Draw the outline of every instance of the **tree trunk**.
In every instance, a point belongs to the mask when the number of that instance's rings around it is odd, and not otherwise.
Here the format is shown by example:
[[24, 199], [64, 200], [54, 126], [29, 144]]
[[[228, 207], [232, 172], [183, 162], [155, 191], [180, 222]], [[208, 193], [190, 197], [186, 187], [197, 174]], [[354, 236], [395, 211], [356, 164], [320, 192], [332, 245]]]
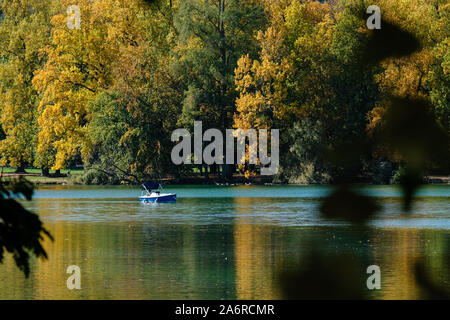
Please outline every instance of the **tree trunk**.
[[59, 169], [55, 171], [55, 176], [58, 177], [61, 175], [60, 169]]
[[25, 168], [25, 166], [23, 162], [21, 162], [19, 166], [17, 168], [15, 172], [16, 173], [26, 173]]
[[233, 164], [225, 164], [222, 166], [223, 170], [222, 168], [223, 173], [223, 177], [228, 180], [232, 179], [233, 175], [233, 173], [235, 170], [235, 165]]
[[49, 168], [42, 168], [42, 176], [47, 176], [45, 177], [49, 176]]

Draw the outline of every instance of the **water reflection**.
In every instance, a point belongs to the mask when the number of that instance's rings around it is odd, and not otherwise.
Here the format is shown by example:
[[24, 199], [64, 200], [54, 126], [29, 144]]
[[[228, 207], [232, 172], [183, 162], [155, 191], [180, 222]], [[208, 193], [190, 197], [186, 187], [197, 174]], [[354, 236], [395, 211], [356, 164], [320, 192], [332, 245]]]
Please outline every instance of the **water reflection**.
[[[382, 290], [370, 292], [371, 298], [396, 299], [420, 298], [422, 294], [414, 279], [413, 268], [419, 258], [425, 257], [427, 269], [436, 281], [450, 287], [449, 271], [446, 262], [450, 242], [448, 199], [441, 195], [421, 198], [415, 205], [420, 208], [410, 220], [399, 217], [401, 204], [391, 194], [381, 200], [385, 209], [382, 218], [373, 222], [372, 227], [360, 230], [336, 221], [322, 221], [316, 211], [318, 200], [314, 197], [292, 198], [272, 198], [260, 197], [261, 190], [253, 191], [250, 197], [241, 192], [239, 197], [218, 197], [182, 198], [175, 204], [155, 206], [142, 206], [133, 198], [113, 198], [101, 189], [100, 193], [91, 192], [91, 198], [81, 197], [76, 192], [70, 197], [47, 197], [52, 192], [50, 188], [44, 198], [40, 195], [28, 206], [40, 214], [46, 226], [55, 238], [54, 242], [46, 241], [44, 245], [49, 255], [49, 261], [32, 260], [30, 278], [26, 280], [8, 255], [0, 269], [0, 299], [240, 299], [276, 299], [281, 297], [277, 279], [279, 271], [292, 268], [312, 242], [322, 244], [323, 249], [336, 253], [348, 252], [359, 257], [363, 271], [371, 264], [380, 265], [382, 273]], [[68, 291], [66, 268], [73, 264], [80, 266], [82, 274], [81, 290]], [[185, 193], [195, 192], [186, 188]]]
[[252, 218], [252, 209], [260, 199], [256, 198], [235, 198], [237, 216], [235, 221], [234, 232], [234, 244], [236, 276], [236, 299], [267, 299], [268, 297], [279, 298], [280, 295], [277, 284], [277, 271], [276, 266], [280, 265], [284, 247], [282, 239], [284, 231], [280, 228], [271, 228], [263, 224], [255, 224]]

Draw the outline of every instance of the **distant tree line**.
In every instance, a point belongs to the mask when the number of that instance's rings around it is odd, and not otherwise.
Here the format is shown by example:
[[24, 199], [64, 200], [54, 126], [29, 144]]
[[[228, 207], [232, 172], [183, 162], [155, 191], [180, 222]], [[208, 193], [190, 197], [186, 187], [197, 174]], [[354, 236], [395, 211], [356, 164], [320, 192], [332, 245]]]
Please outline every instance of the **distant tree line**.
[[[430, 120], [434, 129], [446, 135], [449, 131], [450, 31], [449, 20], [450, 6], [446, 0], [421, 1], [353, 0], [331, 1], [259, 0], [134, 0], [79, 0], [81, 29], [70, 29], [67, 25], [67, 8], [75, 3], [70, 0], [13, 0], [0, 3], [1, 17], [0, 25], [0, 165], [16, 167], [21, 172], [27, 164], [40, 168], [46, 173], [79, 164], [85, 164], [85, 183], [136, 182], [146, 177], [181, 176], [192, 173], [192, 167], [173, 165], [170, 159], [172, 130], [182, 127], [192, 130], [194, 120], [202, 120], [204, 128], [280, 129], [281, 169], [275, 179], [282, 182], [313, 183], [334, 182], [346, 176], [383, 183], [405, 162], [405, 153], [381, 137], [389, 128], [389, 107], [392, 96], [423, 101], [429, 106], [429, 120], [412, 124], [429, 128]], [[366, 26], [367, 15], [361, 14], [370, 5], [381, 6], [384, 26], [395, 25], [419, 40], [419, 48], [412, 55], [394, 55], [371, 64], [366, 55], [371, 32]], [[426, 158], [426, 170], [448, 174], [448, 159], [441, 155]], [[357, 154], [357, 158], [343, 165], [335, 158], [336, 153]], [[258, 173], [258, 168], [244, 165], [238, 168], [249, 175]], [[226, 166], [221, 171], [229, 178], [236, 169]]]

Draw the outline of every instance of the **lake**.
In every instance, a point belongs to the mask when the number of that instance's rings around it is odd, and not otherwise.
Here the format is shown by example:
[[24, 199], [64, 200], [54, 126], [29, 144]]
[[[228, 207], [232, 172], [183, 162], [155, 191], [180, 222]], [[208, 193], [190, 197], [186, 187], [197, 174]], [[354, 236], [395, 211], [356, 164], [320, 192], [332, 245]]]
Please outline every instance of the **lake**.
[[[23, 203], [26, 207], [39, 214], [46, 227], [55, 238], [54, 242], [45, 239], [44, 245], [49, 255], [49, 260], [32, 259], [30, 277], [26, 279], [8, 255], [0, 268], [0, 299], [277, 299], [281, 297], [278, 279], [280, 271], [296, 263], [313, 242], [332, 252], [352, 254], [360, 258], [362, 271], [370, 265], [380, 265], [383, 288], [370, 292], [374, 299], [413, 299], [422, 297], [412, 272], [417, 259], [424, 258], [427, 270], [434, 280], [444, 286], [450, 286], [450, 270], [447, 262], [450, 240], [450, 185], [428, 185], [419, 190], [411, 213], [403, 214], [400, 190], [394, 186], [365, 186], [361, 191], [374, 197], [382, 204], [383, 210], [365, 229], [357, 228], [343, 221], [322, 219], [318, 210], [321, 199], [332, 190], [330, 186], [167, 186], [164, 190], [177, 193], [178, 201], [172, 204], [139, 204], [140, 188], [124, 186], [42, 186], [35, 193], [33, 201]], [[65, 271], [72, 264], [81, 268], [81, 290], [69, 290], [65, 284], [69, 275]]]

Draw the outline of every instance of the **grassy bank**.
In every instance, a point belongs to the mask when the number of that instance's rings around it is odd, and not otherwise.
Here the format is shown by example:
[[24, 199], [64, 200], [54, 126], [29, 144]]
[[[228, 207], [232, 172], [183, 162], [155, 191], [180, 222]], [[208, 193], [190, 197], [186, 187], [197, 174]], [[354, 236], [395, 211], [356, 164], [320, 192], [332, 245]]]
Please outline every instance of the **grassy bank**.
[[[42, 169], [31, 168], [25, 169], [25, 173], [16, 173], [16, 168], [3, 168], [2, 175], [5, 178], [13, 178], [24, 177], [35, 184], [52, 185], [52, 184], [63, 185], [82, 184], [83, 179], [78, 179], [85, 174], [85, 170], [81, 169], [61, 169], [58, 176], [54, 170], [51, 170], [47, 176], [42, 176]], [[225, 180], [216, 173], [209, 173], [208, 178], [200, 174], [199, 168], [194, 168], [192, 174], [187, 176], [177, 178], [173, 177], [164, 177], [160, 179], [163, 184], [179, 184], [183, 185], [192, 184], [243, 184], [247, 183], [256, 184], [272, 183], [272, 177], [259, 175], [253, 176], [248, 179], [242, 174], [234, 174], [232, 180]]]
[[50, 170], [49, 175], [45, 176], [42, 175], [42, 169], [30, 168], [25, 169], [25, 173], [16, 173], [16, 168], [2, 168], [1, 170], [3, 178], [12, 178], [25, 177], [30, 181], [36, 184], [58, 184], [62, 185], [67, 184], [73, 184], [77, 177], [84, 174], [84, 169], [61, 169], [59, 175], [57, 175], [55, 170]]
[[[70, 170], [70, 175], [83, 174], [85, 170], [81, 169], [61, 169], [60, 172], [63, 175], [67, 175]], [[33, 168], [28, 168], [26, 169], [25, 170], [25, 174], [36, 174], [40, 175], [42, 174], [42, 170], [41, 169]], [[16, 168], [11, 168], [5, 167], [3, 168], [2, 169], [4, 174], [13, 174], [16, 172]], [[50, 170], [49, 173], [51, 175], [55, 175], [57, 171], [53, 170]]]
[[[25, 173], [16, 173], [16, 168], [2, 168], [2, 176], [5, 178], [12, 178], [25, 177], [30, 181], [36, 184], [49, 185], [55, 184], [58, 185], [65, 185], [80, 184], [80, 178], [86, 172], [82, 169], [62, 169], [58, 176], [54, 170], [50, 171], [48, 176], [43, 176], [41, 169], [31, 168], [25, 170]], [[215, 173], [210, 173], [208, 178], [200, 174], [199, 170], [196, 167], [191, 175], [178, 178], [172, 177], [167, 177], [160, 179], [163, 184], [178, 184], [182, 185], [201, 184], [244, 184], [248, 183], [253, 184], [262, 184], [271, 183], [273, 179], [271, 176], [264, 176], [258, 175], [247, 178], [243, 175], [238, 173], [234, 174], [232, 180], [225, 180]], [[430, 184], [450, 184], [449, 176], [440, 176], [435, 175], [425, 177], [425, 181]]]

